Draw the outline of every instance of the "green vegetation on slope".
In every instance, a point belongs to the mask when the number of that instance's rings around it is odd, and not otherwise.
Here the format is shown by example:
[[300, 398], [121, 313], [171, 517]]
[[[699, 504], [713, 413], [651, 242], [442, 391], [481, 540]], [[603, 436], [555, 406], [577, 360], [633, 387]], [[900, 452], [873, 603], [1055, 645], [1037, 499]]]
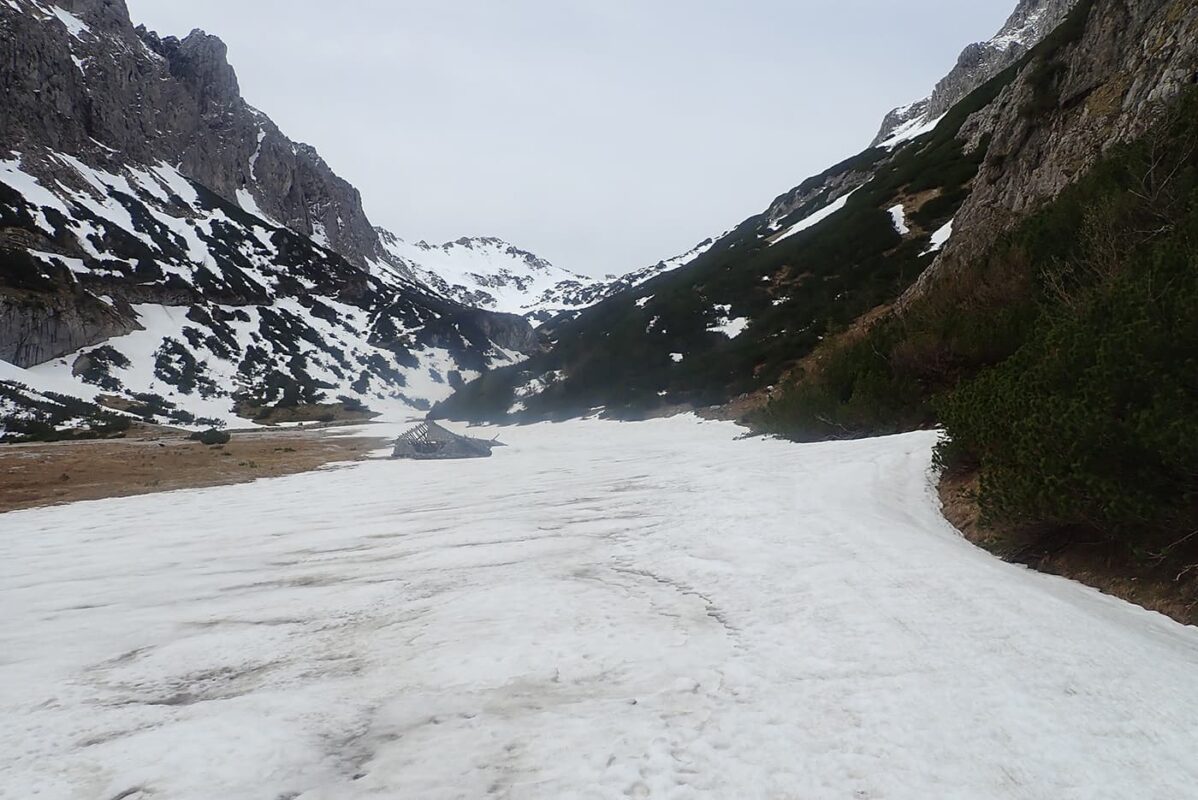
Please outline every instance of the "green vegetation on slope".
[[[931, 399], [971, 375], [1010, 356], [1025, 341], [1038, 313], [1032, 259], [1037, 257], [1051, 261], [1068, 257], [1075, 240], [1076, 222], [1086, 201], [1083, 188], [1074, 188], [1057, 200], [1055, 213], [1047, 211], [1027, 221], [1020, 230], [999, 244], [985, 261], [950, 276], [899, 319], [889, 318], [860, 337], [843, 340], [812, 369], [799, 370], [753, 421], [784, 436], [804, 441], [896, 432], [936, 423], [937, 417]], [[928, 149], [950, 148], [966, 117], [991, 103], [1016, 76], [1028, 68], [1036, 108], [1023, 108], [1025, 116], [1041, 116], [1057, 105], [1062, 50], [1082, 37], [1094, 0], [1082, 0], [1060, 26], [1026, 56], [952, 109], [931, 137]], [[900, 177], [920, 186], [919, 164], [908, 164]], [[1086, 185], [1109, 181], [1098, 169]]]
[[[853, 193], [841, 211], [808, 230], [778, 241], [778, 235], [835, 199], [824, 191], [772, 226], [763, 214], [745, 221], [687, 267], [666, 274], [583, 312], [577, 319], [553, 325], [553, 350], [518, 366], [486, 374], [465, 387], [435, 411], [436, 415], [485, 420], [504, 419], [515, 399], [524, 405], [517, 419], [569, 417], [602, 406], [611, 416], [636, 417], [668, 406], [717, 404], [775, 383], [827, 336], [838, 333], [867, 311], [895, 299], [933, 260], [926, 252], [931, 234], [955, 215], [985, 154], [987, 142], [968, 154], [956, 137], [968, 116], [990, 103], [1017, 72], [1010, 69], [968, 97], [932, 132], [896, 150], [870, 149], [809, 181], [790, 194], [797, 196], [817, 190], [828, 178], [861, 173], [873, 176]], [[900, 237], [886, 208], [902, 202], [913, 233]], [[746, 330], [733, 339], [714, 329], [725, 318], [750, 320]], [[533, 379], [547, 384], [547, 389], [523, 398], [519, 389]]]
[[948, 466], [971, 465], [980, 468], [982, 509], [992, 520], [1088, 530], [1157, 554], [1198, 528], [1198, 92], [1190, 92], [1140, 141], [1114, 152], [1084, 178], [1006, 237], [985, 259], [936, 284], [908, 313], [875, 326], [864, 338], [829, 355], [818, 374], [783, 393], [759, 418], [766, 427], [796, 438], [886, 432], [940, 420], [949, 434], [940, 456]]
[[982, 510], [994, 518], [1092, 529], [1156, 552], [1198, 530], [1198, 104], [1193, 96], [1155, 133], [1108, 164], [1096, 181], [1088, 182], [1071, 216], [1055, 222], [1072, 222], [1078, 247], [1071, 257], [1046, 261], [1035, 251], [1041, 312], [1025, 343], [1010, 358], [963, 383], [938, 403], [952, 442], [943, 450], [946, 460], [973, 459], [980, 465]]

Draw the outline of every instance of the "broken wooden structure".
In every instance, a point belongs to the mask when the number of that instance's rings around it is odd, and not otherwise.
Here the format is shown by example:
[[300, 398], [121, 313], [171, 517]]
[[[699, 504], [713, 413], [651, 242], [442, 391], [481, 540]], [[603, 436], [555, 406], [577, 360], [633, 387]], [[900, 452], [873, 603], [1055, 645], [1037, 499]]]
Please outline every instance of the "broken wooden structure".
[[500, 442], [493, 440], [485, 440], [458, 435], [430, 421], [422, 423], [401, 435], [396, 441], [392, 458], [424, 460], [478, 458], [490, 457], [495, 446], [501, 446]]

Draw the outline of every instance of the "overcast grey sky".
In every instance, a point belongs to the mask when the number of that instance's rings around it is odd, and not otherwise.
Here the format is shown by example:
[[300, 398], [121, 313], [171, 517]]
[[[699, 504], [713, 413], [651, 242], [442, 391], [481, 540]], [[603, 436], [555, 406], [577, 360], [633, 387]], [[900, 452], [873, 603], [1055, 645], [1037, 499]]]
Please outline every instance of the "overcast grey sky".
[[993, 35], [1016, 4], [1011, 0], [466, 0], [127, 0], [134, 19], [167, 36], [202, 28], [225, 39], [247, 100], [271, 116], [291, 138], [315, 145], [332, 167], [361, 190], [370, 219], [407, 239], [439, 242], [467, 235], [497, 235], [568, 268], [593, 274], [623, 273], [676, 254], [762, 210], [775, 196], [868, 144], [887, 109], [926, 95], [967, 43]]

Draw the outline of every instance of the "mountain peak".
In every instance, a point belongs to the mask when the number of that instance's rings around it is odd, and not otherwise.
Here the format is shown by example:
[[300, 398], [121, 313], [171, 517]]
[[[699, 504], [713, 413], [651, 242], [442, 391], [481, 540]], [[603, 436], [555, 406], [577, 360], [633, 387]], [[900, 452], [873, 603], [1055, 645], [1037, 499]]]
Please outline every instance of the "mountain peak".
[[954, 67], [937, 85], [930, 96], [895, 109], [887, 114], [872, 145], [877, 146], [898, 139], [904, 139], [939, 118], [971, 92], [1015, 62], [1060, 24], [1076, 4], [1078, 0], [1020, 0], [1019, 4], [997, 34], [989, 40], [968, 45], [962, 50]]
[[241, 100], [239, 83], [234, 69], [229, 62], [227, 45], [219, 37], [208, 34], [203, 29], [196, 28], [182, 40], [170, 36], [161, 40], [162, 49], [159, 53], [167, 58], [172, 75], [192, 87], [206, 111], [227, 107]]

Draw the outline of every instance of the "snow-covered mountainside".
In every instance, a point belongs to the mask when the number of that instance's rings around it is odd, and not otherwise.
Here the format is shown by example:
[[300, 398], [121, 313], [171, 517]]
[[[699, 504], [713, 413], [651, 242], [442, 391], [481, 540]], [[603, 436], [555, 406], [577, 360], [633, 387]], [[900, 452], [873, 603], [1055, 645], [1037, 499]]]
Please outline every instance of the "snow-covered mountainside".
[[939, 82], [930, 96], [893, 110], [886, 116], [873, 144], [892, 146], [927, 132], [936, 121], [970, 93], [1021, 58], [1064, 20], [1079, 0], [1021, 0], [1015, 10], [998, 33], [987, 41], [968, 45], [960, 55], [957, 63], [947, 76]]
[[273, 407], [336, 406], [423, 410], [484, 369], [513, 362], [538, 349], [539, 341], [524, 318], [470, 307], [421, 282], [413, 266], [389, 252], [365, 217], [357, 190], [335, 175], [311, 148], [291, 142], [261, 113], [244, 103], [221, 41], [198, 31], [181, 41], [133, 28], [122, 0], [12, 0], [0, 4], [0, 81], [6, 92], [0, 127], [0, 415], [0, 427], [17, 434], [95, 423], [108, 426], [130, 417], [194, 424], [227, 423], [268, 413]]
[[6, 290], [0, 302], [3, 324], [0, 377], [36, 388], [89, 399], [101, 392], [108, 408], [189, 423], [192, 415], [223, 423], [279, 405], [330, 403], [346, 399], [374, 407], [401, 404], [412, 409], [425, 408], [467, 377], [495, 364], [512, 363], [537, 345], [524, 321], [464, 308], [384, 269], [363, 270], [298, 234], [247, 213], [164, 164], [143, 168], [116, 164], [109, 173], [61, 153], [0, 162], [0, 215], [6, 247], [0, 267]]
[[621, 276], [588, 277], [560, 268], [533, 254], [494, 237], [463, 238], [440, 245], [406, 242], [388, 231], [379, 229], [380, 239], [393, 261], [405, 265], [416, 278], [443, 295], [466, 305], [525, 316], [534, 326], [570, 312], [577, 312], [619, 292], [636, 286], [657, 275], [686, 265], [713, 243], [708, 240], [685, 254]]
[[289, 478], [4, 514], [0, 551], [0, 783], [12, 798], [156, 800], [574, 798], [978, 800], [1192, 798], [1198, 781], [1193, 710], [1198, 700], [1198, 631], [1063, 579], [1003, 563], [966, 542], [942, 519], [928, 478], [935, 433], [805, 446], [743, 436], [737, 426], [682, 417], [637, 424], [583, 421], [505, 429], [494, 458], [451, 465], [380, 460]]
[[527, 251], [494, 237], [463, 238], [439, 245], [431, 245], [423, 241], [412, 243], [380, 229], [380, 239], [389, 254], [401, 263], [406, 264], [418, 279], [444, 296], [466, 305], [524, 316], [536, 325], [564, 311], [582, 308], [602, 298], [602, 289], [614, 276], [604, 281], [569, 272]]
[[289, 140], [266, 115], [244, 102], [221, 40], [197, 30], [181, 40], [133, 27], [123, 0], [11, 0], [0, 4], [0, 85], [6, 86], [5, 113], [0, 116], [0, 428], [16, 436], [76, 428], [115, 429], [131, 417], [188, 424], [231, 423], [299, 405], [422, 411], [483, 370], [516, 362], [542, 347], [531, 326], [589, 306], [692, 259], [702, 249], [619, 278], [590, 279], [562, 269], [499, 239], [463, 239], [440, 246], [412, 244], [368, 222], [359, 192], [334, 173], [312, 147]]

